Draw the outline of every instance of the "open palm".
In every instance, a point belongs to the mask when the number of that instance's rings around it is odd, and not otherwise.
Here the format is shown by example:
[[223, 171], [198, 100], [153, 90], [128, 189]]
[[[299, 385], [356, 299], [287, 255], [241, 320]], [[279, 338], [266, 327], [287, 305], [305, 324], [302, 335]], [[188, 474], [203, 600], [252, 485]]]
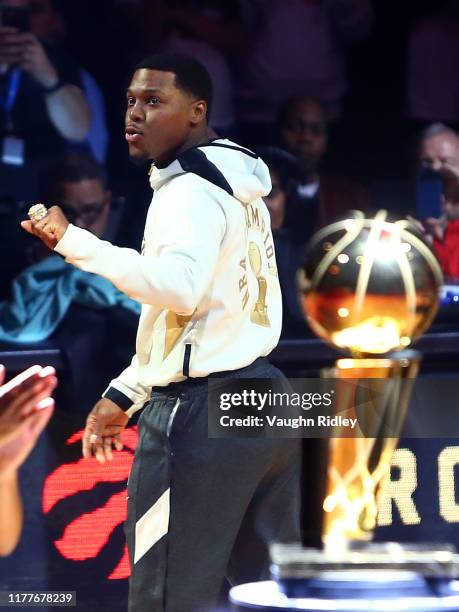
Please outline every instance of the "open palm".
[[[54, 402], [50, 396], [56, 384], [55, 373], [53, 369], [34, 366], [0, 387], [0, 476], [4, 477], [15, 472], [24, 461], [31, 451], [38, 437], [50, 419], [54, 406]], [[0, 386], [3, 381], [5, 373], [4, 368], [0, 366]]]

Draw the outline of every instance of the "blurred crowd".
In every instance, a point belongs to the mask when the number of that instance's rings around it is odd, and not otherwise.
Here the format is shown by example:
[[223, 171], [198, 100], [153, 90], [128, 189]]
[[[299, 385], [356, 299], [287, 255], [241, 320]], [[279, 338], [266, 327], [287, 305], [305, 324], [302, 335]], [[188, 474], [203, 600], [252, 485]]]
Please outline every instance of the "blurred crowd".
[[[112, 316], [126, 350], [109, 354], [121, 363], [109, 366], [119, 370], [130, 358], [138, 309], [106, 282], [98, 282], [84, 274], [77, 275], [57, 257], [53, 257], [18, 227], [31, 203], [59, 204], [71, 222], [119, 245], [140, 249], [144, 222], [151, 196], [146, 170], [129, 164], [123, 133], [126, 87], [134, 63], [149, 53], [166, 50], [192, 55], [208, 69], [215, 89], [210, 125], [214, 133], [255, 150], [269, 165], [273, 187], [266, 200], [271, 216], [284, 301], [283, 338], [299, 338], [308, 333], [298, 304], [295, 275], [313, 232], [352, 209], [368, 211], [385, 208], [396, 216], [412, 215], [433, 246], [448, 280], [459, 280], [459, 82], [455, 73], [459, 51], [459, 8], [456, 0], [424, 0], [394, 4], [379, 0], [118, 0], [66, 2], [58, 0], [1, 0], [0, 53], [0, 128], [2, 135], [0, 161], [0, 343], [31, 343], [53, 338], [63, 348], [71, 341], [74, 354], [85, 353], [74, 337], [95, 324], [91, 317], [103, 317], [105, 333], [110, 337]], [[100, 353], [107, 348], [101, 339]]]
[[[273, 191], [264, 199], [270, 212], [284, 305], [283, 338], [302, 338], [309, 333], [298, 302], [295, 276], [310, 239], [319, 228], [355, 209], [368, 212], [384, 207], [396, 217], [410, 215], [436, 253], [448, 282], [459, 283], [459, 82], [456, 71], [459, 60], [459, 2], [455, 0], [423, 0], [395, 3], [384, 0], [167, 0], [0, 0], [0, 346], [25, 346], [50, 340], [63, 351], [69, 368], [61, 377], [57, 398], [61, 407], [86, 415], [115, 371], [121, 371], [131, 358], [140, 308], [104, 279], [76, 270], [20, 230], [19, 223], [32, 203], [59, 204], [69, 221], [115, 244], [140, 250], [145, 217], [151, 196], [146, 169], [130, 165], [123, 136], [126, 85], [136, 62], [149, 53], [166, 50], [192, 55], [209, 70], [215, 95], [209, 124], [213, 134], [253, 149], [269, 166]], [[57, 383], [54, 369], [34, 367], [0, 387], [0, 556], [10, 554], [19, 539], [23, 519], [17, 473], [53, 412], [52, 392]], [[0, 386], [6, 372], [0, 367]]]

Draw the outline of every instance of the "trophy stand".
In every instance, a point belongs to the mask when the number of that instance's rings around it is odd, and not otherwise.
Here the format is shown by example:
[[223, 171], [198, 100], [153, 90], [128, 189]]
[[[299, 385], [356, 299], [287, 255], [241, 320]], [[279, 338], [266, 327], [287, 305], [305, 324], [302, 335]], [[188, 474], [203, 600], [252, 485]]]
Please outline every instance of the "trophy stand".
[[[421, 358], [420, 352], [404, 351], [383, 358], [343, 359], [337, 361], [335, 367], [322, 370], [321, 377], [338, 379], [337, 412], [345, 417], [357, 418], [359, 429], [353, 437], [343, 437], [344, 432], [335, 427], [328, 442], [328, 455], [326, 481], [326, 491], [323, 504], [322, 540], [326, 550], [345, 550], [350, 541], [370, 541], [377, 519], [378, 494], [390, 472], [391, 459], [404, 423], [414, 382], [418, 372]], [[351, 381], [358, 384], [354, 386], [347, 384], [340, 390], [339, 381]]]
[[[365, 604], [373, 610], [379, 599], [382, 611], [391, 599], [404, 604], [408, 610], [426, 610], [459, 609], [459, 598], [451, 590], [451, 581], [459, 577], [459, 556], [451, 546], [405, 545], [392, 542], [372, 544], [371, 539], [377, 520], [378, 495], [390, 473], [391, 459], [402, 429], [421, 358], [420, 352], [402, 351], [382, 358], [339, 359], [333, 367], [321, 371], [321, 377], [338, 380], [336, 414], [358, 419], [359, 431], [352, 436], [336, 427], [327, 442], [325, 482], [321, 521], [323, 550], [295, 545], [273, 545], [271, 551], [272, 573], [280, 593], [290, 599], [309, 600], [309, 610], [329, 609], [354, 610]], [[307, 490], [302, 506], [307, 508]], [[428, 599], [434, 607], [425, 607]], [[340, 388], [339, 381], [347, 381]]]

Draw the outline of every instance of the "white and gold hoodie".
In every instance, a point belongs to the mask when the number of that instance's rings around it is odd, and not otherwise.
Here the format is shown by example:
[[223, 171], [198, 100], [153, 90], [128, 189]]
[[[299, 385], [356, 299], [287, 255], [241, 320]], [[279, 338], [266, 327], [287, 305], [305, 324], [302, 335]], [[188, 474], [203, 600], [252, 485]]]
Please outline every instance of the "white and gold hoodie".
[[82, 269], [108, 278], [122, 291], [142, 304], [135, 354], [130, 365], [111, 383], [103, 395], [113, 400], [131, 415], [150, 398], [152, 387], [163, 386], [192, 377], [203, 377], [211, 373], [238, 369], [271, 352], [278, 342], [281, 330], [282, 306], [269, 213], [262, 199], [271, 189], [269, 171], [264, 162], [253, 153], [227, 140], [216, 140], [187, 151], [165, 168], [151, 167], [150, 180], [154, 193], [147, 217], [141, 255], [133, 249], [120, 248], [99, 239], [85, 230], [70, 225], [55, 249], [69, 262]]

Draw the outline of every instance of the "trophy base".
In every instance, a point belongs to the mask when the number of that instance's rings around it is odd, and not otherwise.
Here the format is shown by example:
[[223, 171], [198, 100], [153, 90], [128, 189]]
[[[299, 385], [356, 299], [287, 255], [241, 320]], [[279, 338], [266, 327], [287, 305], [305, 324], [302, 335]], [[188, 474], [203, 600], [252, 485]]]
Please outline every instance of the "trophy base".
[[348, 549], [339, 551], [322, 551], [297, 545], [275, 545], [271, 547], [272, 572], [273, 580], [236, 586], [230, 592], [231, 610], [238, 612], [260, 610], [267, 612], [297, 611], [322, 612], [326, 611], [345, 612], [386, 612], [391, 609], [406, 612], [459, 612], [459, 582], [454, 580], [459, 576], [459, 557], [452, 546], [444, 545], [404, 545], [396, 543], [374, 543], [354, 542]]
[[416, 573], [430, 578], [441, 576], [453, 579], [459, 578], [459, 555], [451, 544], [403, 544], [395, 542], [376, 543], [355, 541], [350, 543], [348, 547], [342, 550], [321, 550], [314, 548], [305, 548], [298, 544], [273, 544], [270, 549], [272, 565], [272, 574], [275, 579], [286, 577], [308, 578], [316, 576], [318, 572], [330, 571], [363, 570], [401, 570]]
[[271, 575], [278, 583], [280, 590], [290, 597], [309, 597], [341, 599], [358, 598], [372, 598], [382, 596], [386, 599], [405, 597], [435, 597], [449, 592], [451, 582], [459, 577], [459, 556], [453, 547], [448, 545], [383, 543], [352, 542], [349, 548], [337, 552], [307, 548], [303, 548], [299, 545], [272, 545], [271, 550]]
[[402, 612], [459, 612], [459, 591], [452, 586], [444, 595], [433, 596], [429, 594], [424, 595], [412, 588], [407, 589], [408, 581], [400, 581], [398, 586], [405, 586], [395, 595], [396, 589], [392, 590], [393, 597], [388, 597], [388, 592], [383, 589], [367, 589], [352, 593], [347, 593], [345, 598], [336, 598], [336, 589], [328, 591], [327, 596], [299, 595], [291, 597], [286, 594], [278, 583], [271, 581], [243, 584], [232, 588], [230, 592], [231, 612], [252, 612], [256, 610], [267, 612], [291, 612], [295, 611], [322, 612], [387, 612], [391, 610]]

